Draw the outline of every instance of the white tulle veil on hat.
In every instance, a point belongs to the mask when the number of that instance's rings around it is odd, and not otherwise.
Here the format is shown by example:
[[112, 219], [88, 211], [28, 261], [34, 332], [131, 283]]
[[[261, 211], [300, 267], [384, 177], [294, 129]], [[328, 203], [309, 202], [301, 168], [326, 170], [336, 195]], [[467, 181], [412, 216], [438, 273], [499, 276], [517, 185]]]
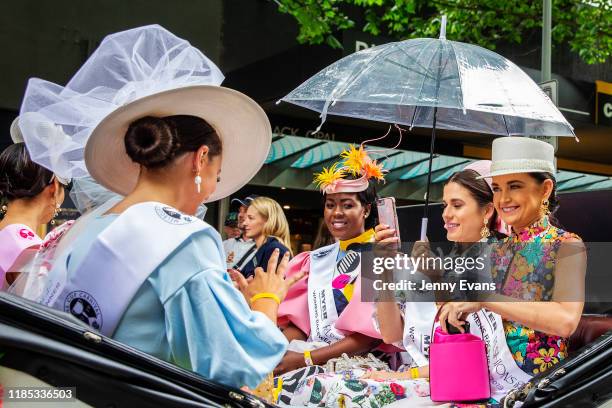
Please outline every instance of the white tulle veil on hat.
[[[86, 143], [94, 128], [110, 113], [135, 100], [171, 89], [196, 85], [220, 85], [225, 77], [213, 62], [186, 41], [177, 37], [160, 26], [152, 25], [120, 32], [107, 36], [96, 50], [66, 85], [62, 86], [37, 78], [32, 78], [28, 82], [20, 112], [19, 126], [33, 160], [56, 173], [72, 179], [88, 176], [83, 154]], [[67, 137], [54, 136], [46, 132], [41, 135], [39, 129], [48, 127], [50, 123], [60, 126]]]
[[[217, 66], [197, 49], [158, 25], [151, 25], [108, 35], [65, 87], [36, 78], [29, 80], [21, 109], [19, 125], [33, 160], [59, 174], [74, 179], [90, 175], [105, 188], [123, 195], [129, 194], [135, 186], [140, 169], [126, 154], [123, 138], [130, 123], [144, 115], [167, 116], [184, 114], [202, 117], [217, 131], [224, 146], [221, 182], [208, 201], [213, 201], [229, 195], [245, 185], [264, 164], [271, 141], [271, 129], [266, 114], [256, 102], [239, 92], [219, 86], [224, 78]], [[60, 127], [66, 137], [61, 137], [46, 130], [50, 123]]]

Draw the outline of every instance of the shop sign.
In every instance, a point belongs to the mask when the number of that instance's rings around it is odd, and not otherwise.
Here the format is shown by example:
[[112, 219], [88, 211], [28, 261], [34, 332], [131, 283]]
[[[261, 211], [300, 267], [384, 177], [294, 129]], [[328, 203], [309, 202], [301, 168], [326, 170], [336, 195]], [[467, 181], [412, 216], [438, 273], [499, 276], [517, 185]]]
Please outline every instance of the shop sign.
[[282, 126], [276, 125], [273, 129], [273, 133], [277, 135], [301, 136], [303, 137], [316, 139], [330, 141], [335, 141], [336, 137], [335, 133], [331, 132], [316, 131], [313, 129], [304, 130], [298, 127]]
[[597, 80], [596, 83], [596, 106], [595, 123], [601, 125], [612, 126], [612, 83]]

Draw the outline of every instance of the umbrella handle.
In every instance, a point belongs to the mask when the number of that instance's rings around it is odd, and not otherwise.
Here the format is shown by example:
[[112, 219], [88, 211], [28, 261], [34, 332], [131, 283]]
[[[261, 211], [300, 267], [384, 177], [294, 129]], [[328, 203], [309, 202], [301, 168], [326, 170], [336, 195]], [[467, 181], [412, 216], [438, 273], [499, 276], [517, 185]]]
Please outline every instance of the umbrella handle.
[[423, 216], [421, 225], [420, 240], [422, 241], [426, 241], [428, 222], [428, 218]]

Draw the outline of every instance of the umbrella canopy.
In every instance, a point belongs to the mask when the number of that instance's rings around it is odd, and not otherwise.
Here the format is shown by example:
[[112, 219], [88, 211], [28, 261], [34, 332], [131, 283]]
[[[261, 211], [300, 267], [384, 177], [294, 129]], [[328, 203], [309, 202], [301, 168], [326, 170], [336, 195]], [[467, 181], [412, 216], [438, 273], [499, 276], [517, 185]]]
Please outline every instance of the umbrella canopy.
[[329, 114], [370, 120], [432, 129], [426, 197], [421, 228], [421, 239], [425, 239], [427, 230], [429, 196], [436, 128], [504, 136], [575, 136], [572, 127], [538, 85], [513, 63], [492, 51], [474, 45], [446, 40], [446, 16], [442, 16], [440, 39], [424, 38], [391, 43], [360, 51], [342, 59], [324, 69], [306, 81], [281, 100], [319, 112], [322, 119], [321, 126]]
[[437, 108], [435, 128], [508, 136], [574, 136], [572, 127], [536, 83], [515, 64], [494, 52], [478, 46], [443, 39], [421, 38], [386, 44], [356, 52], [332, 64], [304, 82], [281, 100], [319, 112], [324, 122], [328, 114], [359, 118], [403, 125], [430, 128], [434, 127], [434, 108]]

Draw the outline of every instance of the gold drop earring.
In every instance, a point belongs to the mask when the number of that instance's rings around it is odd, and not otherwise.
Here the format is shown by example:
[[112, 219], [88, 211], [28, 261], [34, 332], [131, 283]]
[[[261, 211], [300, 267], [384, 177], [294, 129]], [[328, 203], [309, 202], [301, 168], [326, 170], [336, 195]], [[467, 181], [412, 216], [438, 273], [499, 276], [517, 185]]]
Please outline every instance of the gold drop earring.
[[488, 219], [486, 218], [484, 218], [484, 225], [481, 230], [480, 233], [481, 238], [485, 239], [489, 237], [491, 235], [488, 226]]
[[550, 210], [549, 207], [550, 203], [548, 199], [546, 199], [542, 201], [541, 208], [541, 212], [543, 216], [546, 216], [550, 214]]

